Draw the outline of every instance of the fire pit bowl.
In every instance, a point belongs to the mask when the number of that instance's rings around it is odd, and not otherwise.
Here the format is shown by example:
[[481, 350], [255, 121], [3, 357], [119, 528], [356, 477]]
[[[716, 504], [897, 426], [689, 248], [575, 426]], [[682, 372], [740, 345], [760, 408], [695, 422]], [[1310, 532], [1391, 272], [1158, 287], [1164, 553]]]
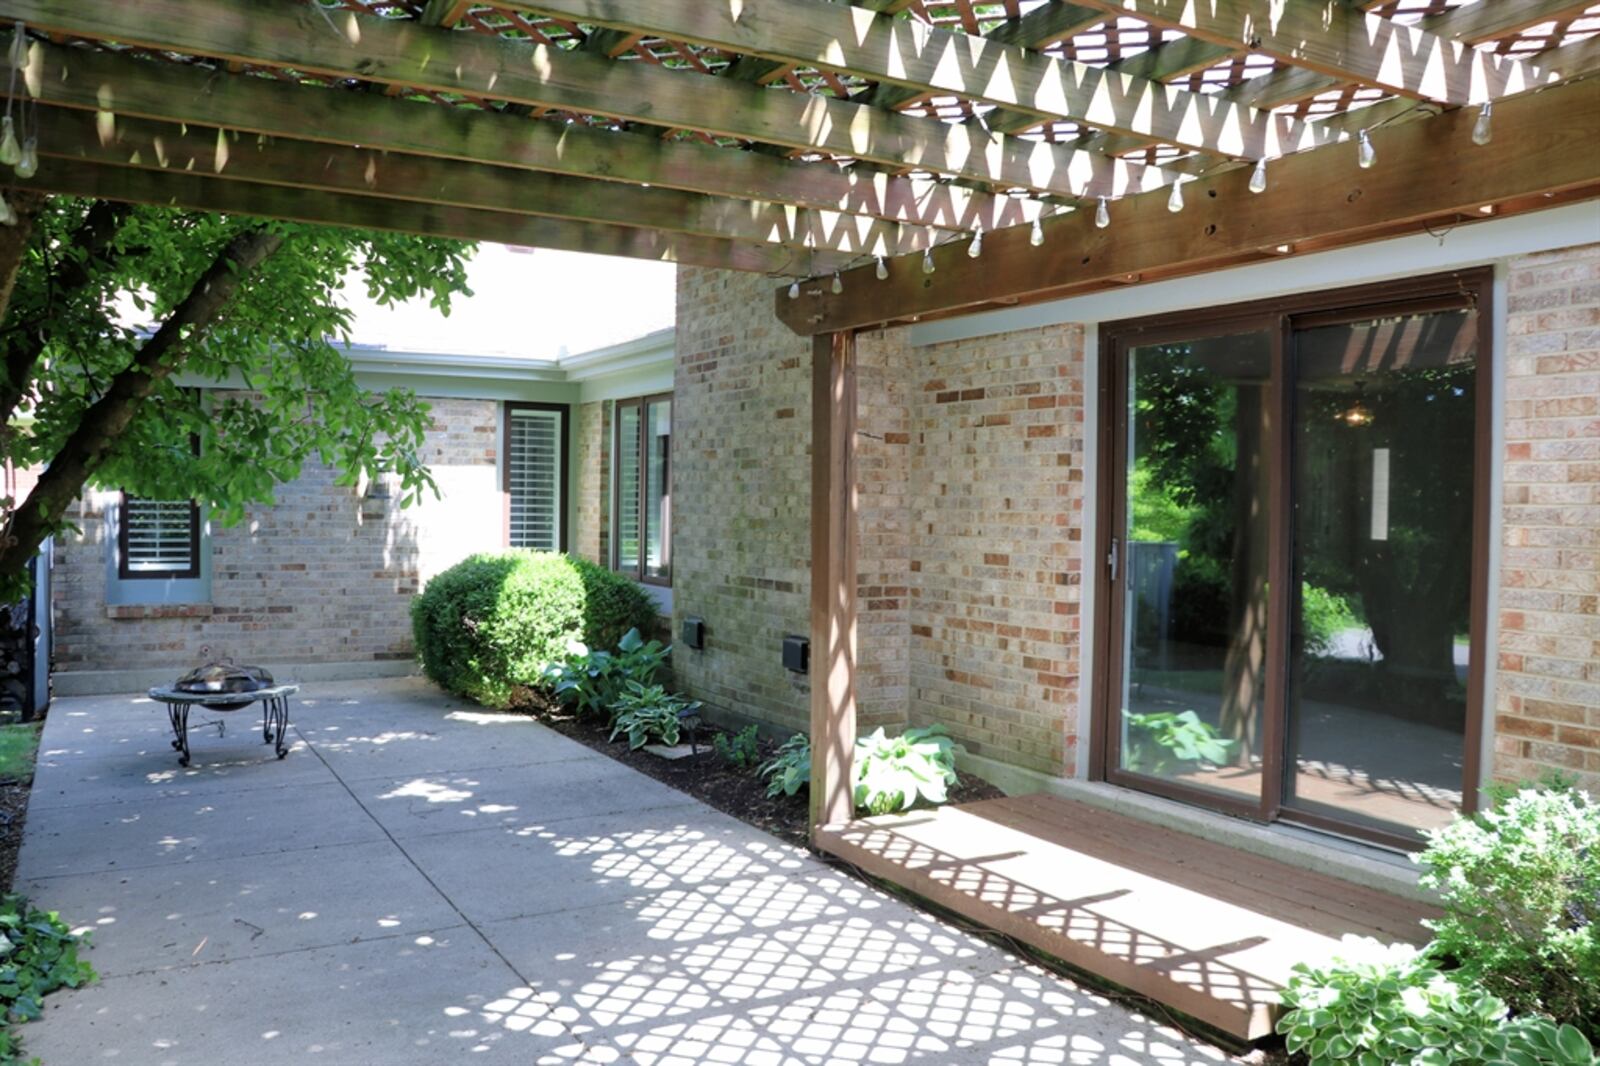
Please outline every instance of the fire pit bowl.
[[[257, 692], [272, 687], [275, 682], [270, 672], [260, 666], [238, 665], [226, 659], [207, 663], [188, 672], [174, 683], [173, 691], [194, 694], [236, 694]], [[202, 702], [201, 706], [214, 711], [231, 711], [250, 704], [237, 700], [211, 702]]]

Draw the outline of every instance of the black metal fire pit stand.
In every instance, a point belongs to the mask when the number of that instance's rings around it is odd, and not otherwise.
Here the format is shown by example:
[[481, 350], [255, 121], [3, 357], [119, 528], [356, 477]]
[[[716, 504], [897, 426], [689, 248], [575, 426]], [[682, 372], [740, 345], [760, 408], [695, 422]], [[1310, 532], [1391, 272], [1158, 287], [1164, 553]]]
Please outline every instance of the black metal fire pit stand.
[[190, 752], [188, 740], [188, 719], [191, 708], [197, 704], [213, 710], [230, 711], [244, 708], [255, 702], [263, 703], [263, 743], [274, 743], [277, 757], [282, 760], [288, 752], [286, 737], [288, 719], [289, 697], [299, 691], [299, 685], [284, 684], [247, 692], [228, 693], [224, 692], [204, 693], [185, 692], [163, 687], [152, 688], [147, 692], [150, 698], [165, 705], [173, 735], [172, 746], [179, 754], [180, 766], [190, 766]]

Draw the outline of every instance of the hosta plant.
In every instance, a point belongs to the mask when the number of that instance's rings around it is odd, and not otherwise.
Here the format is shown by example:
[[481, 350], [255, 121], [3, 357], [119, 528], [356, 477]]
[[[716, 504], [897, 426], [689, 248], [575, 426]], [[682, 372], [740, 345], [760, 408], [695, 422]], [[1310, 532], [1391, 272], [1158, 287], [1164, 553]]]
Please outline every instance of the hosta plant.
[[670, 693], [659, 685], [644, 685], [629, 679], [613, 705], [611, 740], [626, 736], [630, 749], [638, 749], [651, 742], [674, 745], [680, 740], [683, 719], [696, 713], [701, 704]]
[[1290, 1053], [1303, 1053], [1312, 1066], [1447, 1066], [1499, 1062], [1507, 1040], [1502, 1025], [1507, 1015], [1506, 1002], [1441, 969], [1428, 953], [1404, 944], [1386, 946], [1369, 938], [1345, 937], [1341, 954], [1324, 967], [1297, 964], [1282, 1000], [1289, 1009], [1277, 1023]]
[[874, 815], [909, 809], [920, 799], [937, 805], [946, 802], [948, 786], [957, 782], [954, 761], [957, 748], [941, 726], [909, 729], [898, 737], [888, 738], [881, 727], [855, 743], [854, 759], [856, 774], [854, 801], [856, 808]]
[[808, 786], [811, 769], [811, 754], [809, 738], [805, 733], [800, 733], [788, 738], [779, 748], [776, 756], [761, 767], [758, 773], [767, 780], [767, 797], [782, 795], [792, 796]]
[[671, 649], [657, 641], [645, 641], [635, 627], [623, 635], [614, 652], [592, 648], [576, 640], [569, 642], [565, 658], [550, 665], [545, 672], [545, 683], [554, 694], [582, 714], [612, 713], [613, 707], [630, 682], [648, 686], [656, 680]]
[[1598, 1059], [1595, 1046], [1577, 1027], [1569, 1024], [1557, 1024], [1544, 1017], [1531, 1016], [1511, 1020], [1505, 1027], [1505, 1045], [1501, 1053], [1501, 1060], [1492, 1066], [1563, 1066], [1594, 1066]]

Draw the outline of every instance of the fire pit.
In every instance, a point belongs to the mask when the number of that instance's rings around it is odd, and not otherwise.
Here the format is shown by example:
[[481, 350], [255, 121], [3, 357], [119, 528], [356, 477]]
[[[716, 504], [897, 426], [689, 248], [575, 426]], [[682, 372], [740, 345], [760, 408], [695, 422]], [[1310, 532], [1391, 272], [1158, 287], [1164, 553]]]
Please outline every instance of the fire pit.
[[186, 674], [171, 686], [151, 688], [148, 692], [149, 698], [165, 704], [174, 736], [171, 745], [179, 754], [180, 766], [189, 766], [191, 759], [188, 738], [188, 722], [190, 709], [196, 705], [215, 711], [230, 712], [260, 701], [263, 705], [263, 743], [274, 743], [277, 757], [282, 760], [288, 752], [286, 741], [289, 699], [300, 687], [294, 684], [276, 684], [270, 673], [261, 667], [235, 665], [227, 660], [206, 664]]

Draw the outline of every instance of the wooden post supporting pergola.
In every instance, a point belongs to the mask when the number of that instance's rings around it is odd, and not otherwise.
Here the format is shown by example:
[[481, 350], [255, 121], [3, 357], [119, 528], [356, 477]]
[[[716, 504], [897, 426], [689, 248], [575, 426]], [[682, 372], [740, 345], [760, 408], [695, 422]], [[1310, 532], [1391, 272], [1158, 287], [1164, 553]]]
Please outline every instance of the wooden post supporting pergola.
[[853, 752], [856, 734], [857, 574], [858, 515], [856, 445], [857, 421], [856, 339], [852, 331], [837, 331], [812, 338], [811, 642], [810, 726], [812, 755], [809, 799], [812, 833], [822, 826], [847, 822], [853, 813]]
[[[24, 25], [13, 108], [43, 160], [34, 178], [3, 183], [62, 194], [593, 252], [765, 274], [774, 280], [776, 318], [813, 341], [811, 805], [812, 827], [851, 818], [856, 668], [856, 331], [1191, 274], [1600, 196], [1600, 46], [1563, 32], [1588, 11], [1587, 0], [1473, 0], [1416, 19], [1382, 0], [1048, 0], [1025, 11], [1019, 0], [627, 0], [0, 0], [0, 22]], [[1357, 141], [1376, 147], [1376, 165], [1358, 163]], [[1271, 177], [1264, 191], [1247, 183], [1257, 165]], [[1493, 138], [1475, 131], [1493, 107]]]

